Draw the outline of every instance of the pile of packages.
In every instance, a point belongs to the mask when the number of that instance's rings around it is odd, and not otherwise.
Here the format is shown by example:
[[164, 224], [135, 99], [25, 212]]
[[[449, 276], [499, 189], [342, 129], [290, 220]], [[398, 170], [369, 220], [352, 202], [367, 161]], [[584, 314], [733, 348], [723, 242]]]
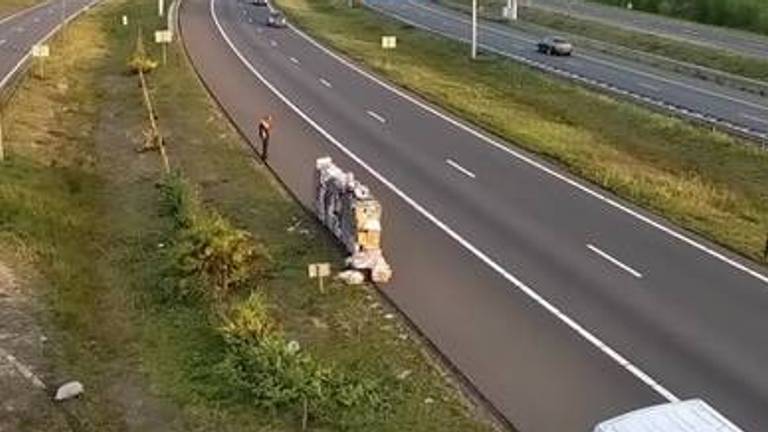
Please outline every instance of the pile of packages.
[[346, 173], [333, 163], [332, 158], [321, 158], [316, 161], [316, 171], [315, 175], [316, 197], [315, 207], [318, 218], [344, 245], [351, 255], [347, 261], [350, 268], [369, 274], [372, 281], [379, 283], [390, 281], [392, 271], [384, 258], [380, 247], [382, 206], [373, 197], [369, 189], [354, 178], [353, 173]]

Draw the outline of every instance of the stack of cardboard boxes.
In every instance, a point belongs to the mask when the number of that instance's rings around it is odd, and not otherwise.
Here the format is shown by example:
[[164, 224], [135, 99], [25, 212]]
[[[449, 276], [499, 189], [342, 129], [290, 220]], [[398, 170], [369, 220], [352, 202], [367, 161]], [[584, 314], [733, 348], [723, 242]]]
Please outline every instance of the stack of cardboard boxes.
[[381, 283], [389, 281], [392, 275], [392, 271], [383, 256], [380, 245], [381, 233], [381, 219], [382, 211], [380, 203], [374, 199], [369, 189], [355, 179], [352, 173], [345, 172], [333, 163], [332, 158], [321, 158], [316, 161], [315, 185], [316, 189], [316, 213], [321, 222], [342, 242], [351, 255], [348, 260], [348, 265], [354, 269], [366, 272], [374, 282]]

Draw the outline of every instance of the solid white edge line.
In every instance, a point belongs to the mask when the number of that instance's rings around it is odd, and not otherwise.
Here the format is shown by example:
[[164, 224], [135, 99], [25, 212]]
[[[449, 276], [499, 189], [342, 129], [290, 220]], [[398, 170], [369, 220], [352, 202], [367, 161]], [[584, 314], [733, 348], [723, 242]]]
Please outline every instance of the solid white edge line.
[[373, 118], [379, 122], [383, 124], [385, 124], [387, 121], [384, 117], [373, 111], [369, 110], [366, 111], [369, 116]]
[[0, 347], [0, 357], [5, 358], [7, 362], [11, 364], [18, 372], [34, 386], [40, 389], [45, 390], [46, 386], [43, 382], [37, 375], [33, 373], [31, 369], [20, 361], [14, 356], [6, 351]]
[[[663, 77], [659, 75], [604, 60], [591, 56], [582, 55], [578, 57], [609, 67], [622, 71], [633, 73], [641, 76], [681, 87], [688, 90], [748, 106], [752, 108], [768, 111], [768, 106], [761, 105], [725, 94], [712, 91], [672, 79]], [[478, 26], [484, 30], [506, 37], [515, 37], [516, 39], [527, 40], [523, 38], [482, 24]], [[438, 10], [433, 9], [425, 5], [409, 0], [410, 4], [439, 15], [450, 16]], [[453, 20], [466, 24], [470, 22], [459, 17], [453, 16]], [[504, 52], [504, 50], [493, 49], [496, 51], [500, 51]]]
[[617, 266], [637, 278], [641, 278], [644, 276], [639, 272], [630, 266], [625, 264], [616, 258], [612, 256], [606, 252], [591, 244], [586, 244], [587, 248], [606, 260]]
[[[31, 56], [31, 51], [27, 49], [27, 53], [22, 58], [0, 81], [0, 89], [3, 89], [8, 82], [28, 60]], [[65, 20], [63, 24], [66, 24], [75, 19], [101, 0], [93, 0], [93, 1], [77, 11], [77, 12], [71, 15]], [[47, 40], [61, 28], [62, 23], [59, 23], [47, 34], [35, 43], [39, 44]]]
[[690, 238], [650, 218], [603, 194], [588, 187], [573, 179], [550, 168], [528, 156], [505, 145], [422, 102], [410, 95], [364, 70], [320, 44], [302, 31], [289, 23], [290, 28], [299, 35], [333, 58], [375, 83], [420, 107], [424, 110], [440, 118], [458, 128], [473, 135], [488, 144], [528, 164], [613, 207], [675, 238], [680, 241], [709, 255], [751, 276], [768, 285], [768, 277]]
[[339, 150], [363, 168], [372, 176], [383, 184], [415, 210], [500, 275], [515, 286], [567, 326], [626, 370], [651, 388], [668, 401], [675, 402], [680, 401], [676, 396], [647, 374], [632, 364], [624, 357], [560, 310], [531, 288], [505, 269], [486, 254], [466, 240], [414, 200], [336, 139], [299, 108], [262, 75], [245, 57], [234, 44], [224, 30], [215, 11], [215, 0], [210, 0], [210, 13], [219, 32], [224, 40], [247, 69], [273, 93], [298, 115]]
[[762, 123], [768, 124], [768, 119], [762, 118], [757, 117], [746, 113], [741, 113], [740, 116], [744, 118], [750, 119], [750, 120]]
[[471, 178], [476, 178], [475, 174], [469, 170], [465, 168], [453, 160], [449, 158], [444, 161], [448, 164], [448, 165], [465, 175]]

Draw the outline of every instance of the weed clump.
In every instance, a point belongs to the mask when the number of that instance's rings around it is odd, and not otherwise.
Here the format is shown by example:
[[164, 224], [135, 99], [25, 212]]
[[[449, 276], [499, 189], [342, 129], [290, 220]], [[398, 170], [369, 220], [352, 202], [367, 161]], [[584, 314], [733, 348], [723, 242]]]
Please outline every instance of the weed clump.
[[136, 47], [128, 62], [130, 73], [137, 74], [141, 72], [146, 74], [152, 71], [158, 67], [159, 63], [151, 58], [146, 51], [143, 40], [143, 34], [140, 28], [137, 38]]

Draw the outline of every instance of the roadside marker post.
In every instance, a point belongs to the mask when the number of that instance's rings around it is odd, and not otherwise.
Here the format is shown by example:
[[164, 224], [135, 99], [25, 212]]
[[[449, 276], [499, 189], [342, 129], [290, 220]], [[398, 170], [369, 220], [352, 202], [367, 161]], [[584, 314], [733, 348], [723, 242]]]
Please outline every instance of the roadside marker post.
[[[397, 36], [381, 36], [381, 46], [383, 50], [388, 51], [396, 49], [397, 45]], [[388, 53], [385, 57], [385, 67], [388, 71], [390, 67], [390, 56]]]
[[163, 65], [167, 65], [167, 45], [172, 42], [173, 38], [173, 33], [169, 30], [161, 30], [155, 32], [155, 42], [162, 45], [163, 55]]
[[128, 26], [128, 17], [127, 15], [123, 15], [122, 18], [122, 25], [124, 26]]
[[48, 45], [42, 44], [37, 44], [32, 47], [32, 57], [36, 58], [39, 64], [40, 70], [40, 77], [44, 79], [44, 64], [45, 58], [50, 57], [50, 49]]
[[397, 40], [396, 36], [382, 36], [382, 40], [381, 44], [383, 49], [395, 49], [397, 46]]
[[320, 293], [324, 293], [324, 278], [331, 275], [331, 268], [329, 263], [315, 263], [313, 264], [309, 264], [308, 269], [308, 275], [310, 279], [318, 279]]
[[159, 17], [163, 17], [164, 15], [164, 8], [165, 10], [164, 0], [158, 0], [158, 15]]

